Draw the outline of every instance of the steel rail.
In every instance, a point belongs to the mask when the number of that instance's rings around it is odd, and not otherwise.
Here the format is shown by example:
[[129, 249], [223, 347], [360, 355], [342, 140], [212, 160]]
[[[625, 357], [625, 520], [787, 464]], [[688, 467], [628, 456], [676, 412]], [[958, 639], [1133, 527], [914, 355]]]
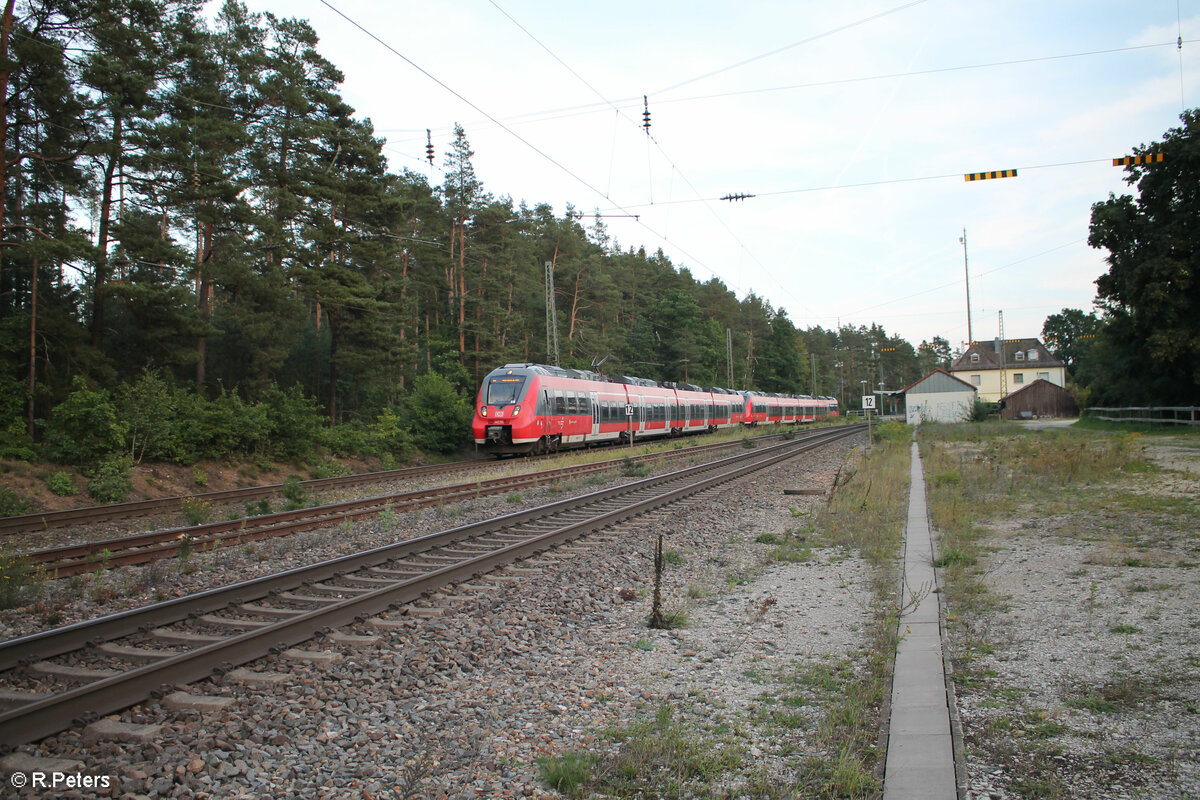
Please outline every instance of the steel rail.
[[[403, 511], [547, 483], [564, 478], [614, 470], [624, 464], [624, 458], [607, 461], [422, 490], [400, 492], [242, 518], [148, 532], [30, 551], [24, 555], [49, 578], [60, 578], [106, 569], [140, 564], [176, 556], [186, 549], [196, 552], [271, 538], [336, 523], [344, 519], [378, 514], [390, 505], [394, 511]], [[716, 443], [674, 451], [666, 451], [638, 456], [640, 460], [658, 461], [677, 456], [690, 456], [734, 447], [734, 443]]]
[[[151, 515], [158, 512], [179, 510], [186, 499], [217, 503], [222, 503], [281, 495], [285, 484], [269, 484], [257, 486], [215, 491], [53, 511], [45, 511], [0, 518], [0, 536], [53, 529], [78, 524]], [[476, 470], [494, 466], [499, 462], [490, 459], [463, 461], [316, 479], [301, 481], [300, 485], [308, 491], [397, 480], [409, 480], [451, 472]]]
[[[12, 747], [45, 737], [75, 724], [84, 708], [86, 716], [103, 715], [133, 705], [157, 691], [202, 679], [299, 643], [329, 629], [353, 623], [400, 606], [445, 585], [461, 582], [565, 542], [770, 466], [859, 431], [857, 426], [814, 434], [797, 442], [786, 442], [758, 452], [739, 455], [571, 499], [492, 520], [490, 529], [495, 531], [575, 506], [598, 502], [659, 487], [667, 490], [465, 560], [298, 615], [63, 692], [0, 714], [0, 746]], [[178, 620], [208, 607], [209, 611], [228, 606], [236, 594], [259, 598], [275, 588], [300, 586], [321, 576], [343, 575], [356, 569], [394, 559], [397, 548], [418, 543], [452, 542], [465, 537], [464, 532], [488, 525], [479, 523], [255, 580], [5, 643], [0, 648], [5, 663], [16, 664], [27, 658], [45, 657], [49, 649], [64, 652], [111, 638], [115, 630], [146, 630], [145, 626]], [[59, 650], [67, 638], [76, 644]]]
[[[221, 503], [281, 495], [285, 484], [269, 484], [226, 490], [219, 490], [180, 496], [174, 496], [63, 510], [39, 512], [0, 518], [0, 535], [40, 531], [83, 523], [144, 516], [163, 511], [177, 511], [187, 499]], [[478, 469], [494, 465], [493, 461], [478, 460], [406, 468], [300, 481], [300, 486], [310, 491], [350, 485], [377, 483], [393, 480], [409, 480], [449, 472]]]

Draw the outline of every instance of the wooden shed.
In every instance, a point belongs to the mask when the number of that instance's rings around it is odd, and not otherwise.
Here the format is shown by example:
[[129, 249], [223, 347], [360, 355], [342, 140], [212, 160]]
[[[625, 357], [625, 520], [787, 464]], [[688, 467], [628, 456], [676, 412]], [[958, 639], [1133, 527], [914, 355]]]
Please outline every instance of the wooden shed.
[[919, 424], [923, 422], [962, 422], [970, 418], [976, 396], [975, 387], [939, 368], [903, 390], [906, 412], [906, 423]]
[[1079, 417], [1078, 405], [1069, 391], [1046, 380], [1039, 379], [1004, 397], [1001, 413], [1003, 419], [1062, 418]]

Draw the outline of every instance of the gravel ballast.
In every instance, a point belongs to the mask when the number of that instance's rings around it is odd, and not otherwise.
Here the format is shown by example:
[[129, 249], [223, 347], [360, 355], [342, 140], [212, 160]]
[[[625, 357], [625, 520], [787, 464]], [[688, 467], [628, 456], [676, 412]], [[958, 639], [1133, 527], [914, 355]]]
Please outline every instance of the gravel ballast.
[[[572, 751], [601, 752], [614, 746], [608, 734], [667, 707], [686, 725], [726, 729], [748, 772], [787, 780], [800, 757], [819, 754], [805, 743], [819, 716], [819, 703], [804, 704], [785, 737], [766, 723], [768, 700], [790, 673], [814, 664], [839, 665], [860, 646], [870, 610], [867, 567], [849, 553], [816, 547], [809, 562], [772, 563], [770, 545], [755, 542], [762, 533], [781, 535], [801, 523], [822, 496], [783, 496], [784, 487], [830, 487], [848, 445], [834, 445], [820, 457], [806, 456], [537, 559], [446, 591], [381, 624], [363, 623], [341, 632], [379, 637], [376, 643], [307, 642], [304, 651], [337, 653], [336, 659], [271, 657], [246, 666], [257, 673], [285, 673], [283, 681], [264, 676], [253, 685], [232, 675], [187, 687], [186, 692], [235, 699], [235, 704], [217, 711], [170, 710], [161, 702], [149, 702], [116, 716], [123, 722], [164, 725], [150, 741], [85, 743], [82, 730], [69, 731], [22, 750], [44, 757], [78, 759], [87, 774], [119, 777], [105, 797], [556, 797], [539, 781], [538, 760]], [[412, 533], [412, 519], [355, 524], [352, 529], [305, 534], [267, 546], [197, 556], [195, 571], [161, 567], [146, 587], [147, 594], [180, 592], [286, 568], [347, 547], [365, 547]], [[665, 607], [687, 613], [688, 626], [672, 631], [648, 630], [654, 542], [660, 532], [671, 558], [663, 574]], [[443, 522], [456, 525], [544, 500], [528, 492], [517, 505], [503, 498], [472, 502]], [[65, 617], [88, 617], [94, 598], [85, 590], [57, 611]]]

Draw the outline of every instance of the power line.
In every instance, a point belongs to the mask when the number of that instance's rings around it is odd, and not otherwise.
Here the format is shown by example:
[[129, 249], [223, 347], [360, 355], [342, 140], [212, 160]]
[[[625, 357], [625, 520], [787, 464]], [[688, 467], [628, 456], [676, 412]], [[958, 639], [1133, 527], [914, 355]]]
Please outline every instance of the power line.
[[[372, 32], [325, 0], [321, 0], [322, 4], [390, 52], [401, 59], [442, 88], [499, 127], [525, 146], [599, 196], [609, 199], [598, 188], [520, 135], [511, 128], [417, 64]], [[618, 204], [617, 209], [627, 214], [654, 236], [665, 242], [665, 237], [640, 219], [639, 215], [633, 214]], [[676, 249], [715, 277], [721, 277], [700, 259], [693, 256], [685, 249], [673, 243]]]
[[[964, 173], [960, 171], [950, 173], [862, 182], [850, 184], [827, 185], [770, 191], [759, 191], [745, 196], [749, 197], [765, 197], [869, 187], [949, 179], [953, 178], [961, 180]], [[1020, 166], [1018, 170], [1037, 170], [1097, 163], [1108, 163], [1112, 160], [1108, 158], [1100, 158], [1047, 164]], [[681, 204], [722, 200], [727, 198], [713, 196], [686, 200], [664, 201], [655, 205]], [[622, 208], [645, 208], [645, 205], [630, 204]]]
[[[656, 98], [657, 105], [686, 103], [764, 93], [791, 91], [941, 74], [1091, 57], [1167, 47], [1179, 47], [1183, 44], [1199, 43], [1200, 39], [1181, 39], [1183, 40], [1054, 55], [934, 68], [809, 82], [771, 87], [762, 87], [675, 98]], [[615, 108], [620, 112], [636, 109], [641, 103], [641, 94], [597, 103], [588, 103], [529, 112], [504, 118], [510, 124], [553, 121], [595, 113], [605, 107]], [[404, 129], [405, 133], [419, 134], [416, 129]], [[381, 129], [378, 133], [388, 132]]]
[[[701, 193], [667, 153], [661, 142], [650, 133], [650, 114], [647, 96], [643, 95], [643, 110], [642, 119], [640, 123], [626, 114], [546, 45], [497, 4], [496, 0], [490, 0], [492, 5], [605, 103], [616, 111], [617, 115], [626, 119], [630, 124], [641, 128], [671, 168], [672, 179], [677, 173], [696, 197]], [[806, 311], [806, 307], [791, 291], [749, 248], [716, 211], [710, 203], [705, 202], [705, 206], [743, 252], [790, 297]], [[723, 278], [727, 283], [735, 288], [743, 288], [727, 278]], [[666, 242], [666, 231], [660, 237]], [[605, 198], [611, 199], [606, 191]], [[655, 204], [651, 196], [651, 205]], [[745, 195], [737, 198], [744, 199]]]
[[[672, 104], [764, 93], [799, 90], [896, 79], [993, 68], [1098, 56], [1150, 49], [1177, 46], [1177, 41], [1055, 55], [935, 68], [810, 82], [772, 87], [765, 87], [659, 100], [659, 104]], [[1200, 40], [1190, 39], [1181, 43], [1194, 43]], [[632, 102], [631, 98], [618, 102]]]
[[685, 86], [775, 55], [867, 23], [921, 4], [927, 0], [915, 0], [906, 4], [832, 29], [782, 47], [769, 51], [721, 68], [680, 82], [660, 90], [655, 94], [663, 94]]

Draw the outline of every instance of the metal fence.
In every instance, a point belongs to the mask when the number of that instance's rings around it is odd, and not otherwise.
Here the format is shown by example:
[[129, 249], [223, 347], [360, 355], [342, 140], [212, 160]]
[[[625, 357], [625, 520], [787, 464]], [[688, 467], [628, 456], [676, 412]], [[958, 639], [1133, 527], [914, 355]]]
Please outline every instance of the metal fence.
[[1097, 419], [1116, 422], [1133, 422], [1157, 424], [1172, 424], [1195, 425], [1200, 424], [1200, 406], [1176, 406], [1164, 407], [1149, 406], [1145, 407], [1124, 407], [1120, 408], [1092, 407], [1085, 408], [1085, 415]]

